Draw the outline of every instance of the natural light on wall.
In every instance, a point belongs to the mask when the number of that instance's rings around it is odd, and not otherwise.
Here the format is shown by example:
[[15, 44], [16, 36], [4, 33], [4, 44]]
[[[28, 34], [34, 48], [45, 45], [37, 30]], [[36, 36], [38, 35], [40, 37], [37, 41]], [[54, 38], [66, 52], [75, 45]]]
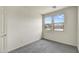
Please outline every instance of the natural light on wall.
[[58, 14], [54, 16], [48, 16], [44, 18], [44, 22], [45, 28], [44, 26], [45, 30], [49, 30], [58, 31], [56, 32], [64, 31], [64, 14]]

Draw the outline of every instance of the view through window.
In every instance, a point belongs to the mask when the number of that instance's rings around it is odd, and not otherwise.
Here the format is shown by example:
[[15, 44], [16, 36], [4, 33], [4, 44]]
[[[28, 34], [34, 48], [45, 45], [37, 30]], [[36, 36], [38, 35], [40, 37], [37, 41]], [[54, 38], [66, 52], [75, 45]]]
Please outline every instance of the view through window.
[[51, 30], [52, 24], [52, 17], [50, 16], [46, 17], [45, 17], [44, 23], [45, 21], [45, 29], [47, 30]]
[[57, 14], [59, 15], [45, 17], [44, 21], [45, 27], [46, 31], [47, 30], [60, 31], [64, 31], [64, 14]]

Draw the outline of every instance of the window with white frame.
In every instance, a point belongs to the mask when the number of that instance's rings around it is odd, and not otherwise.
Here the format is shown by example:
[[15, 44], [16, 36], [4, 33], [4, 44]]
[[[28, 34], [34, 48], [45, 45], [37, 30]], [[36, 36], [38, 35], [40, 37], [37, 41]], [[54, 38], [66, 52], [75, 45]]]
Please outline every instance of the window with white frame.
[[44, 18], [44, 23], [45, 27], [43, 27], [47, 30], [49, 30], [58, 31], [56, 32], [64, 31], [64, 14], [58, 14], [54, 16], [48, 16]]

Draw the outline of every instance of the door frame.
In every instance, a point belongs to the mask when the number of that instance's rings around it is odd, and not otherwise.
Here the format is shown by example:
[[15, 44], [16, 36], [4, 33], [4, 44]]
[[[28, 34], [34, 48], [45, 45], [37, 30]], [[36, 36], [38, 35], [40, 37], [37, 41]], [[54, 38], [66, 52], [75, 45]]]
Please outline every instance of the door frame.
[[1, 30], [2, 34], [2, 39], [1, 37], [2, 41], [2, 44], [1, 53], [5, 53], [8, 52], [7, 47], [7, 19], [5, 19], [6, 13], [6, 7], [4, 6], [1, 7], [2, 11], [2, 20], [1, 18], [2, 22], [2, 32]]

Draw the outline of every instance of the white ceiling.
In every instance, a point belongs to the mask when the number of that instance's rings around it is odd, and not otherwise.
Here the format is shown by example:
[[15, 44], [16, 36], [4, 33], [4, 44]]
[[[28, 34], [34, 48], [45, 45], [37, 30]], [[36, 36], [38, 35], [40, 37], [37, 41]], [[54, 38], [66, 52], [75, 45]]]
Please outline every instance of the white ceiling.
[[52, 6], [28, 6], [24, 7], [27, 9], [32, 13], [36, 13], [45, 14], [51, 12], [53, 12], [60, 9], [66, 8], [68, 6], [57, 6], [56, 8], [52, 8]]

